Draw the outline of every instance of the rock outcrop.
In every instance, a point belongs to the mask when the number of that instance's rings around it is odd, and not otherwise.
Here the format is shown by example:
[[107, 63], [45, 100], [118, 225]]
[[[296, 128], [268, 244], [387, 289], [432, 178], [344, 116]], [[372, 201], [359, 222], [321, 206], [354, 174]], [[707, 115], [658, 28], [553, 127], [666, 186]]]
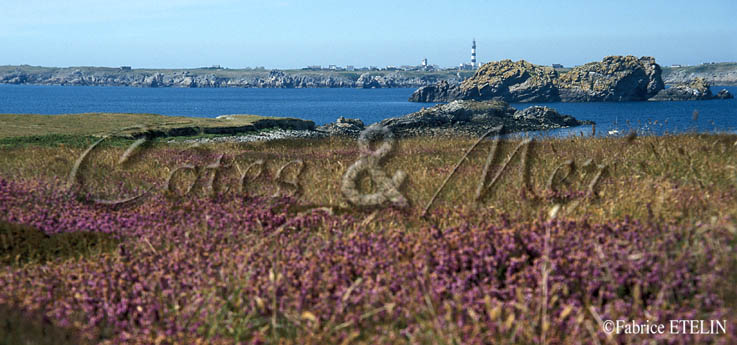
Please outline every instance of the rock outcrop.
[[516, 111], [513, 116], [515, 121], [524, 123], [526, 125], [538, 125], [543, 129], [569, 127], [573, 127], [585, 124], [593, 124], [589, 121], [580, 121], [569, 115], [560, 114], [555, 110], [551, 108], [542, 106], [532, 106], [525, 109]]
[[655, 101], [667, 101], [692, 100], [728, 99], [734, 97], [725, 89], [722, 90], [715, 96], [710, 89], [710, 86], [708, 82], [701, 78], [697, 78], [687, 83], [677, 84], [672, 86], [659, 92], [648, 100]]
[[500, 100], [508, 102], [551, 102], [559, 100], [558, 93], [555, 84], [558, 75], [553, 68], [537, 66], [523, 60], [516, 62], [508, 60], [484, 64], [471, 78], [467, 79], [460, 84], [453, 85], [443, 80], [433, 85], [421, 87], [412, 94], [409, 100], [413, 102], [447, 102], [455, 100]]
[[412, 94], [409, 100], [412, 102], [450, 102], [450, 101], [464, 98], [459, 86], [451, 84], [444, 80], [434, 84], [421, 87]]
[[720, 99], [733, 99], [734, 97], [728, 90], [724, 89], [723, 89], [719, 91], [715, 97], [715, 98]]
[[348, 136], [353, 137], [358, 137], [365, 127], [363, 121], [358, 119], [347, 118], [340, 116], [335, 123], [330, 123], [317, 127], [317, 130], [320, 131], [326, 132], [332, 135]]
[[568, 102], [626, 101], [644, 101], [655, 95], [664, 88], [660, 67], [652, 57], [637, 58], [633, 56], [611, 56], [605, 58], [600, 62], [589, 63], [572, 69], [568, 72], [561, 74], [557, 83], [561, 101]]
[[486, 101], [458, 100], [445, 104], [437, 105], [417, 112], [398, 117], [382, 120], [379, 124], [389, 128], [395, 135], [406, 136], [442, 134], [479, 136], [495, 126], [503, 125], [506, 132], [528, 131], [570, 127], [592, 123], [587, 121], [580, 121], [568, 115], [562, 115], [551, 108], [536, 106], [521, 110], [517, 110], [504, 101]]
[[291, 118], [263, 118], [252, 121], [245, 121], [241, 118], [248, 118], [254, 115], [221, 115], [215, 119], [224, 121], [216, 125], [202, 126], [189, 126], [185, 124], [169, 128], [156, 127], [123, 135], [132, 138], [151, 137], [167, 137], [194, 136], [202, 134], [231, 135], [236, 135], [268, 129], [276, 129], [289, 131], [308, 132], [314, 131], [316, 127], [314, 121]]
[[462, 99], [483, 100], [495, 99], [510, 102], [541, 102], [558, 100], [558, 94], [555, 84], [558, 75], [553, 68], [537, 66], [523, 60], [516, 62], [509, 60], [503, 60], [499, 62], [488, 63], [482, 66], [473, 77], [466, 80], [460, 84]]
[[447, 102], [453, 100], [501, 100], [509, 102], [582, 102], [621, 101], [645, 101], [658, 94], [664, 87], [661, 68], [652, 57], [612, 56], [604, 58], [601, 62], [594, 62], [573, 68], [566, 73], [559, 73], [552, 68], [534, 65], [523, 60], [515, 62], [505, 60], [485, 64], [470, 78], [457, 85], [442, 82], [420, 88], [410, 97], [410, 101], [421, 102]]

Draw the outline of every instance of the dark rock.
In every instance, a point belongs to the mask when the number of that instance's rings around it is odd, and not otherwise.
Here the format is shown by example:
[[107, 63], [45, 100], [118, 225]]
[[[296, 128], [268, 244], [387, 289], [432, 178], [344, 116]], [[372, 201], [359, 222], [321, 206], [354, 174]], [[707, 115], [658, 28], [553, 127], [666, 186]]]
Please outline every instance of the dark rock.
[[293, 118], [286, 118], [272, 119], [267, 118], [254, 121], [252, 124], [256, 129], [278, 128], [286, 130], [315, 130], [315, 124], [313, 121]]
[[532, 107], [519, 111], [503, 101], [484, 101], [460, 100], [445, 104], [438, 105], [399, 117], [382, 120], [380, 124], [390, 129], [397, 136], [408, 136], [442, 134], [459, 135], [480, 135], [497, 126], [503, 125], [506, 132], [540, 130], [575, 126], [592, 122], [579, 121], [569, 115], [561, 115], [551, 108], [543, 107]]
[[454, 100], [463, 98], [461, 90], [458, 85], [452, 85], [446, 81], [443, 80], [435, 84], [421, 87], [410, 96], [409, 101], [414, 102], [448, 102]]
[[720, 99], [731, 99], [735, 97], [728, 91], [729, 90], [723, 89], [719, 91], [715, 97], [715, 98]]
[[569, 115], [564, 115], [551, 108], [542, 106], [532, 106], [523, 110], [519, 110], [514, 113], [513, 118], [518, 121], [526, 122], [531, 124], [538, 123], [543, 127], [550, 128], [567, 127], [571, 127], [589, 123], [588, 121], [580, 121]]

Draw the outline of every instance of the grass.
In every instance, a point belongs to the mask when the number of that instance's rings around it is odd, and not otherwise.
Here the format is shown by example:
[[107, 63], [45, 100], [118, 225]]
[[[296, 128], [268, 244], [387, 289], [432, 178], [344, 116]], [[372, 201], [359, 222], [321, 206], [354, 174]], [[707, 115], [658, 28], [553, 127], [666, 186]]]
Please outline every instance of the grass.
[[[730, 327], [724, 336], [671, 336], [663, 339], [675, 343], [729, 343], [737, 338], [732, 314], [719, 314], [737, 305], [733, 287], [737, 282], [734, 249], [737, 244], [737, 135], [691, 133], [656, 137], [598, 138], [550, 138], [533, 142], [528, 160], [529, 189], [524, 187], [519, 158], [512, 159], [507, 172], [476, 202], [474, 197], [493, 143], [486, 140], [467, 156], [423, 219], [420, 213], [475, 140], [471, 138], [416, 138], [400, 140], [381, 168], [390, 175], [401, 169], [409, 175], [401, 191], [411, 203], [407, 210], [352, 207], [341, 196], [341, 177], [361, 155], [354, 140], [339, 138], [287, 140], [251, 143], [219, 143], [197, 148], [184, 144], [158, 141], [138, 153], [138, 159], [117, 165], [127, 142], [96, 149], [82, 169], [84, 193], [112, 197], [152, 186], [156, 191], [140, 204], [121, 210], [101, 209], [67, 198], [62, 185], [84, 146], [53, 144], [55, 140], [72, 143], [74, 136], [46, 137], [41, 141], [17, 138], [0, 146], [0, 177], [21, 187], [0, 187], [0, 201], [6, 204], [4, 220], [29, 226], [12, 225], [15, 241], [56, 241], [53, 233], [102, 228], [123, 236], [118, 251], [110, 252], [104, 239], [71, 248], [75, 256], [42, 249], [22, 264], [10, 263], [0, 278], [9, 291], [0, 293], [0, 303], [47, 315], [62, 315], [52, 323], [70, 327], [93, 339], [113, 327], [113, 334], [129, 334], [143, 343], [155, 341], [217, 343], [472, 343], [638, 343], [652, 338], [625, 336], [608, 337], [599, 331], [598, 318], [619, 319], [728, 318]], [[291, 165], [281, 177], [298, 180], [301, 192], [296, 199], [271, 199], [278, 189], [291, 190], [275, 181], [278, 169], [299, 158], [306, 164], [300, 175]], [[194, 183], [192, 194], [176, 198], [163, 190], [172, 171], [186, 162], [199, 166], [200, 178], [186, 171], [177, 176], [174, 195]], [[498, 171], [520, 140], [512, 140], [499, 145], [500, 156], [491, 160], [489, 179]], [[206, 188], [211, 165], [224, 154], [212, 194]], [[102, 312], [107, 305], [126, 304], [125, 313]], [[247, 198], [240, 198], [240, 176], [245, 173]], [[369, 178], [361, 178], [364, 192], [375, 190]], [[263, 159], [263, 174], [247, 168]], [[94, 323], [103, 313], [112, 319]], [[600, 183], [590, 187], [601, 170]]]
[[[495, 187], [478, 203], [473, 200], [492, 143], [483, 143], [469, 155], [456, 174], [441, 191], [435, 209], [455, 205], [459, 211], [485, 210], [497, 215], [504, 214], [527, 221], [533, 220], [556, 204], [563, 204], [562, 215], [605, 221], [629, 216], [638, 219], [666, 219], [683, 225], [714, 218], [737, 217], [735, 182], [737, 178], [737, 135], [682, 134], [678, 135], [639, 137], [630, 142], [625, 138], [584, 138], [550, 139], [534, 142], [530, 162], [531, 198], [520, 198], [521, 188], [519, 157], [514, 159]], [[207, 165], [216, 154], [224, 154], [223, 169], [218, 173], [223, 185], [237, 187], [239, 173], [258, 160], [264, 160], [265, 172], [258, 177], [255, 193], [271, 196], [278, 185], [273, 180], [279, 168], [292, 160], [301, 159], [306, 163], [299, 181], [302, 188], [301, 203], [339, 208], [347, 207], [340, 190], [342, 174], [358, 157], [355, 144], [351, 139], [330, 138], [247, 143], [217, 143], [192, 151], [188, 144], [156, 142], [142, 153], [138, 163], [123, 168], [116, 166], [117, 159], [133, 141], [122, 139], [104, 146], [89, 159], [95, 164], [88, 168], [99, 180], [92, 179], [91, 184], [126, 180], [125, 176], [145, 176], [145, 180], [161, 184], [178, 164], [173, 157], [178, 153], [195, 154], [200, 165]], [[466, 150], [474, 144], [475, 139], [428, 140], [423, 138], [399, 140], [393, 157], [387, 160], [385, 169], [390, 175], [401, 169], [410, 176], [402, 191], [415, 209], [423, 209]], [[66, 176], [85, 147], [81, 145], [92, 141], [90, 137], [48, 136], [44, 137], [16, 138], [1, 145], [0, 176], [19, 176], [49, 180]], [[557, 168], [556, 181], [569, 170], [563, 164], [572, 160], [577, 168], [553, 195], [548, 188], [550, 177]], [[582, 197], [597, 172], [596, 165], [606, 165], [606, 174], [598, 185], [596, 200]], [[506, 157], [519, 142], [507, 142], [500, 147], [500, 157]], [[74, 144], [59, 147], [53, 143]], [[493, 165], [499, 170], [500, 160]]]
[[[266, 117], [257, 115], [231, 115], [226, 118], [202, 118], [167, 116], [151, 114], [87, 113], [85, 114], [46, 115], [22, 114], [0, 114], [0, 140], [9, 138], [59, 136], [73, 137], [86, 136], [99, 136], [130, 128], [120, 134], [132, 136], [148, 131], [155, 131], [167, 133], [183, 133], [173, 135], [192, 135], [202, 131], [207, 132], [227, 131], [232, 134], [252, 131], [260, 128], [259, 124], [268, 123], [270, 127], [282, 124], [289, 126], [290, 122], [310, 123], [309, 121], [287, 118]], [[29, 139], [18, 139], [22, 141]]]
[[[86, 148], [101, 138], [97, 137], [76, 135], [50, 134], [48, 135], [43, 135], [23, 136], [0, 138], [0, 147], [7, 147], [34, 146], [63, 147]], [[133, 140], [125, 137], [115, 137], [106, 140], [103, 144], [106, 146], [127, 146], [133, 142]]]

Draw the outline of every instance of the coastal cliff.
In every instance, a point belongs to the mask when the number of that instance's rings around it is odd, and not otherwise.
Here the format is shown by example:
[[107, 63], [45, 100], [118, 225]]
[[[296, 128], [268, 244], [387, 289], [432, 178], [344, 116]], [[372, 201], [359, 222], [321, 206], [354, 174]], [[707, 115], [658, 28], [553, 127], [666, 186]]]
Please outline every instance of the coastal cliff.
[[336, 71], [324, 70], [320, 71], [302, 70], [216, 69], [205, 68], [195, 69], [168, 69], [164, 70], [107, 68], [97, 67], [79, 67], [57, 68], [26, 66], [0, 66], [0, 84], [70, 85], [104, 86], [159, 87], [203, 88], [233, 87], [254, 88], [414, 88], [435, 83], [442, 80], [455, 84], [470, 76], [473, 72], [452, 70], [434, 71]]

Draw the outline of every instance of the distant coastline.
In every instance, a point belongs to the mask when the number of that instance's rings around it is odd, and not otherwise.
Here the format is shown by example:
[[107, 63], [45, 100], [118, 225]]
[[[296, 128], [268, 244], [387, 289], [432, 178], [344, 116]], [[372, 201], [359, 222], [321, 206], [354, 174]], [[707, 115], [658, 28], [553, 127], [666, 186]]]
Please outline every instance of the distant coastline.
[[458, 83], [473, 75], [474, 71], [464, 70], [406, 71], [402, 70], [339, 71], [335, 70], [281, 70], [206, 68], [188, 69], [140, 69], [97, 67], [40, 67], [24, 65], [20, 66], [0, 66], [0, 84], [67, 85], [94, 86], [166, 87], [195, 88], [372, 88], [415, 88], [431, 84], [443, 80], [454, 83]]
[[666, 85], [669, 85], [688, 82], [697, 78], [701, 78], [708, 82], [714, 86], [737, 86], [737, 62], [729, 63], [717, 63], [675, 67], [671, 66], [662, 66], [663, 71], [662, 76]]
[[[146, 87], [219, 88], [227, 87], [240, 88], [416, 88], [429, 85], [444, 80], [452, 84], [457, 83], [473, 75], [474, 71], [451, 69], [428, 71], [381, 70], [361, 71], [301, 70], [234, 69], [214, 68], [178, 69], [136, 69], [101, 67], [42, 67], [23, 65], [19, 66], [0, 66], [0, 84], [115, 86]], [[663, 66], [663, 79], [666, 85], [686, 82], [699, 77], [716, 86], [737, 86], [737, 63], [717, 63], [692, 66], [672, 67]]]

